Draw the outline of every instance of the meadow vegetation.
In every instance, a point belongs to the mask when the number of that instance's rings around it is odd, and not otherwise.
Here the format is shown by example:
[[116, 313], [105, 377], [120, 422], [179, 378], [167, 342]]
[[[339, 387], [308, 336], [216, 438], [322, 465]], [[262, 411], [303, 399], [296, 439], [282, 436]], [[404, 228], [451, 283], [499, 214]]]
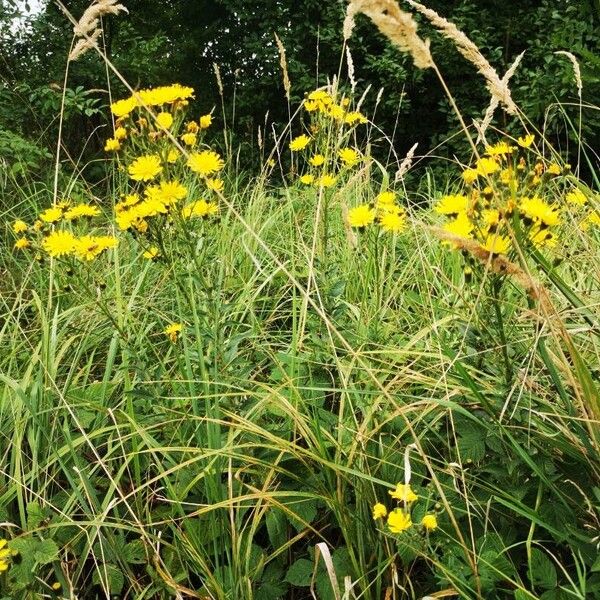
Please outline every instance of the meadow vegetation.
[[[600, 597], [600, 396], [599, 257], [600, 215], [596, 154], [584, 143], [582, 81], [576, 57], [566, 52], [580, 111], [568, 134], [578, 142], [574, 164], [520, 108], [511, 95], [510, 82], [521, 60], [500, 76], [467, 35], [437, 13], [413, 0], [351, 0], [342, 31], [349, 49], [356, 16], [361, 13], [442, 88], [466, 150], [442, 170], [412, 172], [420, 159], [414, 149], [397, 158], [390, 136], [363, 107], [369, 92], [354, 81], [351, 52], [341, 55], [348, 81], [333, 72], [327, 85], [312, 87], [297, 105], [291, 101], [287, 64], [293, 50], [278, 42], [289, 121], [271, 136], [259, 132], [256, 171], [240, 170], [239, 149], [225, 127], [224, 107], [195, 112], [197, 90], [183, 82], [131, 86], [101, 45], [104, 18], [118, 18], [125, 8], [113, 0], [96, 0], [74, 23], [74, 39], [67, 64], [92, 56], [106, 67], [108, 89], [120, 90], [103, 110], [111, 133], [103, 139], [105, 178], [90, 180], [59, 137], [53, 170], [43, 181], [28, 175], [27, 167], [0, 171], [4, 228], [0, 269], [0, 598], [134, 598], [391, 600], [444, 598], [573, 600]], [[489, 106], [480, 122], [467, 123], [410, 9], [418, 12], [455, 45], [487, 91]], [[68, 67], [58, 117], [63, 123], [68, 87]], [[491, 124], [500, 110], [511, 125], [503, 130]]]

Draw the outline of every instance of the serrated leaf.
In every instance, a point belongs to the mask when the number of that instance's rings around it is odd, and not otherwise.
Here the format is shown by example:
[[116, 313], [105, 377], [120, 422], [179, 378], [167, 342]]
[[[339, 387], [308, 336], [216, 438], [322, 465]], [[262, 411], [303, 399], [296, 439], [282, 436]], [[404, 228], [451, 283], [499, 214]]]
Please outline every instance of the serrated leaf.
[[299, 517], [297, 519], [290, 515], [288, 515], [288, 520], [297, 531], [300, 531], [306, 528], [306, 524], [309, 524], [313, 522], [317, 515], [317, 508], [316, 501], [312, 500], [302, 501], [288, 504], [289, 509]]
[[313, 565], [311, 561], [302, 558], [297, 560], [291, 565], [286, 574], [285, 581], [295, 586], [302, 587], [306, 587], [310, 586], [313, 572]]
[[125, 561], [131, 564], [143, 564], [147, 562], [145, 547], [141, 540], [135, 540], [126, 544], [123, 549], [123, 557]]
[[51, 539], [47, 539], [42, 541], [38, 541], [33, 555], [35, 561], [41, 564], [49, 564], [58, 558], [59, 548], [55, 542]]
[[538, 548], [533, 548], [531, 552], [531, 556], [529, 574], [532, 585], [541, 587], [547, 589], [555, 588], [557, 584], [557, 576], [556, 569], [552, 561], [547, 555], [547, 554]]
[[124, 577], [121, 571], [113, 565], [107, 564], [102, 564], [94, 572], [92, 579], [93, 585], [100, 585], [103, 581], [103, 586], [107, 586], [110, 594], [120, 594], [124, 585]]
[[270, 543], [273, 549], [276, 550], [285, 544], [287, 540], [286, 529], [287, 531], [287, 520], [283, 512], [279, 509], [274, 508], [269, 510], [266, 517], [266, 525]]
[[40, 524], [44, 521], [45, 517], [44, 511], [39, 503], [34, 501], [27, 504], [27, 529], [29, 530], [37, 528]]

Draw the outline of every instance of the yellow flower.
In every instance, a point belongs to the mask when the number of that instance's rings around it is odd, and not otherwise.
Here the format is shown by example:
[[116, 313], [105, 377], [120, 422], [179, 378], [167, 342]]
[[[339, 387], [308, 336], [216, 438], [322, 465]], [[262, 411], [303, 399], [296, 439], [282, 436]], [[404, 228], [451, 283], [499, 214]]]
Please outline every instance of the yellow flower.
[[0, 573], [7, 571], [10, 565], [10, 559], [13, 554], [13, 552], [7, 547], [8, 543], [6, 539], [0, 539]]
[[190, 133], [197, 133], [199, 130], [199, 124], [192, 120], [187, 123], [186, 127], [186, 131]]
[[538, 248], [545, 247], [543, 246], [554, 247], [556, 244], [556, 236], [550, 231], [546, 228], [541, 228], [537, 226], [532, 228], [528, 235], [529, 239], [534, 246]]
[[310, 185], [310, 184], [314, 183], [315, 179], [314, 175], [310, 174], [304, 174], [299, 178], [300, 182], [306, 185]]
[[179, 84], [173, 84], [168, 86], [162, 86], [155, 88], [140, 90], [137, 95], [141, 103], [148, 106], [156, 106], [164, 104], [171, 104], [180, 101], [184, 101], [193, 96], [194, 92], [193, 88], [182, 86]]
[[70, 232], [64, 231], [56, 231], [49, 234], [42, 242], [42, 246], [49, 255], [53, 257], [58, 257], [71, 254], [74, 251], [76, 239]]
[[344, 122], [349, 125], [353, 125], [357, 123], [361, 124], [365, 124], [369, 121], [363, 114], [357, 111], [353, 111], [346, 114], [344, 118]]
[[190, 146], [194, 146], [197, 142], [197, 138], [196, 134], [187, 132], [181, 135], [181, 138], [185, 145]]
[[587, 231], [590, 226], [600, 227], [600, 215], [596, 212], [592, 212], [581, 222], [580, 226], [582, 230]]
[[552, 163], [548, 166], [547, 170], [547, 174], [548, 173], [555, 176], [561, 175], [562, 171], [561, 167], [557, 164], [556, 163]]
[[44, 226], [42, 221], [38, 220], [36, 220], [33, 225], [32, 227], [34, 231], [38, 232], [42, 230], [43, 226]]
[[321, 154], [316, 154], [309, 159], [309, 163], [313, 166], [318, 167], [324, 164], [325, 160], [325, 157]]
[[396, 509], [389, 513], [387, 524], [390, 532], [395, 533], [401, 533], [408, 529], [412, 526], [411, 516], [400, 509]]
[[208, 202], [207, 203], [207, 216], [212, 217], [217, 216], [219, 212], [219, 206], [216, 202], [210, 201]]
[[182, 210], [182, 215], [184, 218], [199, 217], [206, 217], [211, 215], [215, 213], [214, 208], [214, 203], [210, 203], [203, 199], [200, 199], [189, 204], [185, 206]]
[[172, 114], [168, 112], [160, 112], [156, 117], [156, 122], [161, 128], [168, 129], [172, 126], [174, 120]]
[[137, 107], [137, 100], [133, 97], [129, 98], [120, 100], [112, 104], [111, 105], [111, 110], [114, 115], [119, 118], [126, 116], [133, 110]]
[[547, 226], [556, 226], [560, 221], [559, 214], [556, 209], [542, 200], [540, 197], [535, 196], [531, 198], [526, 197], [521, 199], [519, 207], [523, 215], [532, 221], [538, 223], [542, 223]]
[[384, 191], [377, 195], [375, 202], [378, 209], [379, 208], [389, 207], [394, 205], [396, 197], [395, 193], [391, 191]]
[[435, 515], [433, 514], [426, 514], [423, 518], [421, 522], [421, 523], [426, 530], [430, 531], [435, 530], [438, 526], [437, 519]]
[[20, 237], [15, 243], [13, 248], [21, 250], [30, 247], [30, 243], [29, 240], [24, 237]]
[[383, 230], [387, 232], [397, 233], [403, 231], [406, 225], [404, 213], [393, 212], [391, 211], [385, 211], [379, 218], [379, 222]]
[[351, 227], [358, 228], [363, 228], [373, 223], [376, 215], [375, 210], [367, 204], [363, 204], [349, 210], [348, 215], [348, 221]]
[[351, 148], [344, 148], [338, 151], [339, 156], [341, 160], [345, 165], [350, 167], [355, 165], [359, 161], [360, 155], [355, 149]]
[[501, 141], [493, 145], [486, 147], [486, 153], [490, 156], [502, 156], [510, 154], [514, 151], [514, 147], [509, 144], [505, 141]]
[[108, 138], [105, 143], [104, 150], [107, 152], [116, 151], [120, 150], [121, 146], [119, 140], [114, 138]]
[[477, 171], [480, 175], [484, 176], [492, 174], [499, 170], [500, 166], [493, 158], [483, 157], [477, 161]]
[[93, 260], [105, 250], [117, 246], [117, 240], [112, 236], [95, 236], [85, 235], [78, 239], [75, 239], [73, 252], [79, 259], [89, 261]]
[[224, 182], [222, 179], [216, 178], [208, 178], [205, 182], [208, 189], [209, 189], [216, 192], [221, 192], [224, 188]]
[[313, 112], [317, 110], [319, 106], [318, 102], [310, 100], [304, 100], [303, 107], [304, 105], [305, 110], [309, 112]]
[[500, 179], [501, 183], [505, 185], [509, 185], [515, 182], [516, 182], [516, 180], [514, 172], [512, 168], [506, 168], [501, 171], [500, 175]]
[[63, 217], [63, 211], [60, 207], [56, 206], [47, 209], [41, 213], [40, 212], [39, 218], [43, 221], [47, 223], [54, 223], [58, 221]]
[[459, 213], [456, 218], [446, 223], [442, 228], [449, 233], [462, 238], [470, 238], [473, 230], [473, 226], [466, 213]]
[[528, 134], [523, 137], [519, 137], [517, 141], [518, 145], [523, 148], [528, 148], [532, 145], [535, 140], [535, 135], [533, 134]]
[[415, 501], [419, 498], [412, 490], [409, 484], [397, 483], [395, 490], [391, 490], [388, 492], [392, 498], [403, 502], [410, 503]]
[[298, 136], [291, 141], [289, 145], [290, 150], [294, 152], [296, 151], [300, 151], [307, 147], [311, 140], [311, 138], [304, 134]]
[[152, 246], [147, 250], [143, 253], [143, 257], [147, 259], [153, 260], [159, 257], [160, 255], [159, 249], [155, 246]]
[[67, 220], [73, 220], [82, 217], [92, 217], [97, 216], [101, 213], [98, 207], [83, 203], [82, 203], [67, 210], [64, 214], [64, 218]]
[[486, 250], [492, 254], [506, 254], [510, 248], [511, 244], [510, 240], [507, 236], [503, 236], [496, 234], [488, 234], [485, 239], [483, 243], [481, 244], [482, 248]]
[[372, 512], [374, 521], [375, 520], [376, 520], [387, 516], [387, 511], [386, 506], [380, 503], [376, 503], [373, 507], [373, 511]]
[[175, 163], [179, 157], [180, 155], [179, 151], [175, 149], [170, 149], [167, 155], [167, 162], [171, 164]]
[[455, 215], [467, 211], [469, 205], [469, 201], [467, 197], [463, 195], [447, 195], [442, 197], [434, 209], [436, 213], [447, 215]]
[[212, 116], [211, 114], [208, 114], [201, 116], [199, 120], [199, 125], [201, 129], [206, 129], [210, 127], [212, 123]]
[[566, 198], [567, 202], [575, 205], [582, 206], [586, 204], [587, 200], [586, 196], [580, 189], [576, 188], [566, 194]]
[[224, 165], [224, 163], [220, 156], [214, 151], [203, 151], [199, 153], [194, 153], [189, 156], [187, 163], [187, 165], [192, 171], [204, 176], [209, 175], [222, 169]]
[[114, 139], [120, 141], [126, 139], [127, 135], [127, 131], [125, 127], [120, 126], [115, 129], [114, 135]]
[[28, 227], [28, 225], [22, 220], [16, 220], [13, 224], [12, 228], [14, 233], [17, 234], [23, 233], [27, 231]]
[[182, 331], [182, 323], [173, 323], [168, 326], [164, 329], [164, 334], [167, 335], [171, 342], [174, 343], [177, 341], [179, 333]]
[[464, 181], [467, 185], [472, 185], [477, 179], [479, 175], [479, 171], [477, 169], [469, 168], [462, 172], [462, 177]]
[[495, 209], [486, 209], [482, 211], [483, 221], [487, 229], [492, 228], [498, 225], [500, 220], [500, 214], [499, 210]]
[[161, 172], [163, 168], [161, 164], [160, 157], [157, 155], [147, 155], [136, 158], [128, 168], [128, 171], [131, 178], [136, 181], [148, 181], [153, 179]]
[[158, 191], [157, 196], [167, 207], [186, 197], [188, 189], [176, 180], [170, 182], [166, 181], [161, 182]]
[[336, 178], [333, 176], [329, 174], [323, 174], [315, 183], [319, 186], [323, 187], [324, 188], [332, 187], [336, 182]]

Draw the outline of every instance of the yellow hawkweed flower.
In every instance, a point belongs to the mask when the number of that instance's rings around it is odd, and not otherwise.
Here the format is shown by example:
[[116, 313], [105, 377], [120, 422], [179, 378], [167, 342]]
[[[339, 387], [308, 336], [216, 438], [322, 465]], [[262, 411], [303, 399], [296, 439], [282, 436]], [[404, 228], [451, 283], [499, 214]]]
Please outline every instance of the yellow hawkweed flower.
[[381, 208], [388, 207], [394, 205], [396, 197], [395, 193], [391, 191], [384, 191], [377, 195], [375, 201], [377, 208]]
[[467, 185], [472, 185], [477, 179], [479, 175], [479, 171], [477, 169], [469, 168], [462, 172], [462, 177], [464, 181]]
[[13, 554], [13, 552], [7, 547], [8, 543], [6, 539], [0, 539], [0, 573], [7, 571], [10, 565], [10, 559]]
[[478, 160], [476, 164], [478, 173], [483, 176], [486, 176], [494, 173], [500, 169], [499, 165], [494, 158], [483, 157]]
[[81, 203], [67, 210], [64, 214], [65, 220], [74, 220], [81, 217], [91, 217], [98, 216], [100, 212], [99, 208], [85, 203]]
[[345, 165], [350, 167], [355, 165], [359, 161], [360, 155], [355, 149], [351, 148], [344, 148], [338, 151], [339, 156], [341, 160]]
[[510, 154], [514, 151], [514, 147], [509, 145], [509, 143], [505, 141], [501, 141], [493, 145], [486, 147], [486, 152], [488, 156], [504, 156]]
[[436, 213], [447, 215], [455, 215], [467, 211], [469, 205], [469, 201], [467, 197], [463, 195], [447, 195], [442, 197], [434, 209]]
[[161, 172], [163, 168], [161, 164], [160, 157], [157, 155], [145, 155], [137, 158], [128, 168], [128, 172], [131, 178], [136, 181], [148, 181], [153, 179]]
[[120, 141], [121, 141], [127, 138], [127, 131], [125, 127], [121, 126], [120, 126], [115, 129], [114, 134], [114, 139]]
[[129, 98], [120, 100], [111, 104], [111, 110], [114, 115], [119, 118], [127, 116], [132, 111], [136, 108], [137, 104], [137, 98], [131, 97]]
[[535, 140], [535, 135], [533, 134], [528, 134], [523, 137], [519, 137], [517, 141], [518, 145], [523, 148], [528, 148], [532, 145]]
[[180, 155], [179, 151], [175, 149], [170, 149], [167, 155], [167, 162], [171, 164], [175, 163], [178, 159]]
[[562, 171], [561, 167], [557, 164], [555, 163], [551, 163], [548, 167], [546, 171], [548, 173], [551, 175], [556, 176], [561, 175]]
[[373, 507], [373, 511], [372, 512], [374, 521], [380, 518], [383, 518], [387, 516], [387, 511], [386, 506], [380, 503], [376, 503]]
[[547, 226], [556, 226], [560, 221], [559, 214], [556, 208], [548, 204], [540, 198], [536, 196], [530, 198], [526, 197], [522, 198], [519, 206], [521, 213], [532, 221], [538, 223], [542, 223]]
[[373, 223], [376, 215], [375, 210], [367, 204], [363, 204], [349, 210], [348, 215], [348, 221], [351, 227], [357, 228], [361, 229]]
[[406, 225], [405, 217], [402, 212], [385, 211], [379, 218], [379, 222], [383, 231], [393, 233], [398, 233], [404, 230]]
[[426, 530], [429, 531], [435, 530], [438, 526], [437, 519], [434, 514], [426, 514], [422, 519], [421, 523]]
[[207, 217], [215, 213], [213, 206], [214, 206], [214, 203], [210, 203], [203, 199], [201, 199], [191, 203], [187, 205], [183, 208], [181, 213], [183, 218], [200, 217]]
[[316, 154], [309, 159], [309, 163], [313, 166], [318, 167], [324, 164], [325, 160], [325, 157], [321, 154]]
[[186, 127], [186, 131], [190, 133], [196, 133], [200, 130], [199, 124], [192, 120], [187, 123]]
[[474, 226], [469, 219], [466, 213], [463, 212], [458, 214], [456, 218], [446, 223], [443, 227], [444, 230], [449, 233], [458, 237], [465, 238], [471, 238]]
[[152, 246], [142, 254], [143, 258], [151, 260], [154, 260], [160, 256], [160, 252], [158, 248], [156, 246]]
[[161, 127], [165, 129], [169, 129], [172, 125], [174, 120], [172, 114], [168, 112], [160, 112], [156, 117], [156, 123]]
[[309, 112], [313, 112], [317, 110], [319, 106], [318, 102], [310, 100], [304, 100], [304, 101], [303, 105], [305, 110]]
[[389, 513], [387, 523], [390, 532], [395, 533], [401, 533], [410, 528], [412, 524], [411, 516], [400, 509], [396, 509]]
[[199, 153], [194, 153], [190, 155], [187, 162], [187, 166], [194, 172], [204, 176], [209, 175], [222, 169], [224, 165], [224, 163], [220, 156], [215, 152], [206, 150]]
[[310, 174], [304, 174], [299, 178], [300, 182], [306, 185], [309, 185], [314, 183], [315, 179], [314, 175]]
[[115, 138], [108, 138], [105, 143], [104, 150], [107, 152], [116, 151], [120, 150], [121, 146], [119, 140]]
[[319, 186], [324, 188], [328, 188], [333, 186], [336, 182], [336, 178], [332, 175], [328, 174], [323, 174], [315, 183]]
[[582, 206], [586, 204], [587, 198], [585, 194], [579, 189], [575, 188], [566, 194], [566, 200], [570, 203], [578, 206]]
[[47, 209], [39, 214], [39, 219], [47, 223], [54, 223], [58, 221], [63, 217], [63, 211], [60, 207], [56, 206]]
[[222, 179], [216, 178], [208, 178], [205, 182], [207, 188], [213, 191], [217, 192], [221, 192], [224, 188], [224, 182]]
[[12, 228], [14, 233], [17, 234], [23, 233], [27, 231], [28, 227], [28, 225], [22, 220], [16, 220], [13, 224]]
[[307, 147], [310, 142], [311, 142], [311, 138], [304, 134], [296, 137], [290, 142], [289, 147], [292, 152], [300, 151]]
[[533, 245], [537, 248], [541, 248], [545, 246], [550, 247], [555, 247], [557, 239], [555, 235], [550, 231], [546, 228], [541, 228], [537, 226], [531, 229], [528, 235], [529, 239]]
[[211, 114], [208, 114], [201, 116], [199, 120], [199, 125], [201, 129], [206, 129], [210, 127], [212, 123], [212, 116]]
[[357, 111], [353, 111], [346, 114], [344, 118], [344, 122], [349, 125], [353, 125], [358, 123], [361, 124], [365, 124], [369, 121], [363, 114]]
[[23, 237], [21, 237], [15, 242], [14, 247], [16, 249], [21, 250], [30, 247], [30, 242], [27, 238]]
[[590, 214], [580, 223], [580, 227], [583, 231], [587, 231], [591, 226], [600, 227], [600, 215], [596, 212], [590, 212]]
[[397, 483], [395, 490], [388, 490], [391, 497], [399, 501], [410, 503], [415, 501], [419, 498], [412, 490], [409, 484]]
[[86, 235], [75, 240], [73, 252], [79, 259], [89, 261], [93, 260], [100, 255], [103, 251], [116, 246], [117, 244], [117, 239], [112, 236], [94, 236]]
[[510, 240], [507, 236], [503, 236], [496, 234], [488, 234], [485, 239], [481, 245], [483, 249], [484, 249], [492, 254], [506, 254], [510, 248], [511, 244]]
[[58, 257], [73, 253], [75, 247], [76, 239], [70, 232], [64, 231], [56, 231], [49, 234], [42, 242], [42, 246], [49, 255], [53, 257]]
[[182, 140], [186, 146], [194, 146], [197, 142], [197, 138], [196, 134], [187, 132], [181, 135]]
[[182, 323], [172, 323], [164, 329], [163, 333], [169, 338], [172, 343], [174, 343], [177, 341], [179, 333], [182, 331]]

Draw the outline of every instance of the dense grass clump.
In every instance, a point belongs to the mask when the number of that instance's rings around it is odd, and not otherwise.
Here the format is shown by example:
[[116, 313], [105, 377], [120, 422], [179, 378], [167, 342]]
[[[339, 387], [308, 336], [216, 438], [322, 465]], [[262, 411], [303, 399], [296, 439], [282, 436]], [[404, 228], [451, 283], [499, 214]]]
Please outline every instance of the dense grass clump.
[[376, 129], [353, 96], [335, 84], [309, 92], [257, 175], [237, 173], [233, 148], [220, 149], [213, 134], [217, 114], [191, 115], [192, 88], [179, 84], [136, 90], [110, 104], [112, 131], [105, 144], [108, 179], [92, 185], [74, 170], [70, 180], [56, 170], [55, 187], [21, 185], [6, 214], [1, 286], [0, 589], [6, 598], [197, 598], [274, 600], [280, 598], [384, 599], [401, 598], [591, 598], [600, 595], [597, 554], [600, 496], [599, 440], [598, 247], [600, 216], [597, 195], [523, 118], [520, 136], [464, 128], [473, 150], [441, 175], [424, 177], [417, 194], [406, 182], [412, 158], [386, 165], [372, 158]]

